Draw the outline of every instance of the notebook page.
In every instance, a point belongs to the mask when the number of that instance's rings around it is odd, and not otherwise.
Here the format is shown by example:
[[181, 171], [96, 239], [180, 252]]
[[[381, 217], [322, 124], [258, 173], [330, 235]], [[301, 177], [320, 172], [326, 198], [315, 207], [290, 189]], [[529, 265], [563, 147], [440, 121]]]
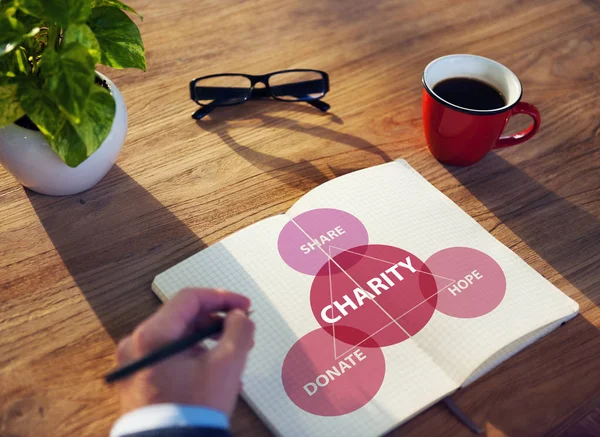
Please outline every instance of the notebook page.
[[[351, 413], [335, 416], [322, 416], [305, 411], [293, 402], [287, 394], [283, 381], [283, 365], [287, 354], [296, 343], [312, 331], [322, 331], [310, 307], [310, 291], [314, 276], [297, 272], [284, 262], [278, 251], [278, 239], [282, 229], [291, 221], [285, 214], [261, 221], [230, 236], [157, 276], [152, 287], [162, 300], [171, 298], [182, 288], [193, 286], [227, 288], [244, 294], [252, 298], [252, 318], [256, 325], [255, 346], [250, 354], [243, 380], [243, 397], [276, 434], [290, 436], [344, 435], [349, 436], [377, 436], [385, 433], [402, 422], [456, 389], [457, 385], [446, 376], [444, 372], [431, 364], [431, 360], [413, 341], [408, 341], [396, 348], [379, 352], [383, 355], [382, 381], [373, 398]], [[344, 355], [344, 350], [332, 351], [333, 338], [325, 343], [324, 351], [334, 365], [357, 350], [361, 351], [358, 356], [367, 358], [361, 364], [353, 354], [355, 366], [319, 390], [336, 389], [336, 384], [352, 384], [353, 372], [374, 358], [374, 352], [367, 348], [356, 348]], [[310, 356], [301, 365], [319, 375], [325, 371]], [[328, 412], [336, 412], [338, 390], [332, 393]], [[299, 381], [303, 385], [308, 381]]]
[[565, 318], [538, 329], [526, 335], [505, 347], [497, 352], [480, 365], [467, 379], [462, 386], [464, 387], [472, 383], [487, 373], [507, 359], [513, 356], [526, 347], [530, 345], [540, 338], [548, 334], [563, 324], [569, 318]]
[[[388, 313], [393, 314], [401, 325], [413, 328], [413, 339], [459, 386], [494, 353], [540, 328], [574, 316], [578, 309], [577, 304], [558, 290], [510, 250], [500, 243], [457, 206], [402, 160], [366, 169], [340, 177], [316, 188], [299, 200], [287, 213], [295, 220], [302, 220], [303, 215], [326, 207], [347, 212], [367, 229], [369, 247], [377, 245], [403, 249], [426, 265], [416, 273], [425, 278], [427, 274], [435, 277], [435, 288], [431, 290], [431, 281], [426, 285], [429, 293], [423, 296], [422, 304], [410, 308], [411, 312], [393, 311], [393, 307], [411, 296], [414, 291], [391, 285], [386, 293], [396, 293], [398, 299], [387, 303]], [[372, 250], [371, 256], [392, 265], [395, 260], [385, 256], [386, 250]], [[373, 293], [376, 301], [388, 295]], [[343, 247], [335, 253], [347, 255]], [[427, 312], [427, 306], [436, 308]], [[325, 247], [335, 243], [326, 242]]]

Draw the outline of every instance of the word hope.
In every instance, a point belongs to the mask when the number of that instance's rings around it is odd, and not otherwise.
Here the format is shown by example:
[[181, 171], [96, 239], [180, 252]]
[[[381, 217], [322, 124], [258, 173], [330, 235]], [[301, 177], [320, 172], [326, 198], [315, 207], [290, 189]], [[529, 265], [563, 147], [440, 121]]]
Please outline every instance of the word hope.
[[448, 291], [450, 291], [454, 297], [463, 290], [467, 289], [471, 285], [472, 285], [475, 280], [479, 280], [483, 278], [483, 276], [477, 270], [473, 270], [470, 274], [467, 274], [464, 278], [459, 280], [454, 284], [450, 287], [448, 287]]

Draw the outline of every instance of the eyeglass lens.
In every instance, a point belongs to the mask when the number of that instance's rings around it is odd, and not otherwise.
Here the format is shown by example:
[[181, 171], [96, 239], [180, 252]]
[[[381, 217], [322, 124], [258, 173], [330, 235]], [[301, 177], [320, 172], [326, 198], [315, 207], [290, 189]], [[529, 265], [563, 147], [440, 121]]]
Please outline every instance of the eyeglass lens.
[[[251, 95], [252, 84], [250, 79], [244, 76], [232, 75], [221, 75], [201, 79], [196, 82], [194, 91], [196, 100], [201, 105], [225, 106], [240, 103], [248, 99]], [[269, 77], [268, 82], [271, 93], [275, 98], [287, 101], [299, 101], [319, 99], [326, 93], [326, 80], [321, 73], [313, 71], [290, 71], [275, 74]]]
[[249, 96], [251, 92], [251, 80], [244, 76], [230, 75], [225, 75], [221, 76], [209, 77], [197, 81], [195, 85], [195, 96], [198, 103], [204, 105], [233, 105], [245, 101]]
[[273, 96], [279, 99], [288, 101], [309, 100], [317, 99], [324, 96], [325, 92], [325, 79], [321, 73], [313, 71], [292, 71], [279, 73], [271, 76], [268, 81]]

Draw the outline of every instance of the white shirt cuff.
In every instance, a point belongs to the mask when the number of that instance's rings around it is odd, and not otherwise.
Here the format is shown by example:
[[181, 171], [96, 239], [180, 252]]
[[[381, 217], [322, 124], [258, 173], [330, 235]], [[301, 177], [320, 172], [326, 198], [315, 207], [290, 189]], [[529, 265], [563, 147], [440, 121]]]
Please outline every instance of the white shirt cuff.
[[156, 404], [140, 408], [126, 414], [117, 420], [110, 433], [110, 437], [120, 437], [130, 434], [151, 430], [178, 427], [199, 427], [225, 429], [229, 429], [229, 421], [227, 416], [220, 411], [205, 407], [174, 404]]

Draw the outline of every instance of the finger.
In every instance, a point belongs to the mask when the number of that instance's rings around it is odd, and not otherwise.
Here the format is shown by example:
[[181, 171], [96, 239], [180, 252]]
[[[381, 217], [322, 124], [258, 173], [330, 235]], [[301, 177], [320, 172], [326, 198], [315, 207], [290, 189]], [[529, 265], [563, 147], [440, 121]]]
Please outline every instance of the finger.
[[189, 349], [185, 352], [189, 357], [193, 358], [197, 358], [202, 356], [209, 350], [202, 344], [197, 344]]
[[218, 334], [216, 334], [209, 337], [209, 339], [215, 342], [217, 342], [222, 338], [222, 334], [220, 333]]
[[[207, 314], [202, 312], [193, 323], [191, 330], [194, 331], [201, 331], [210, 327], [216, 324], [223, 324], [224, 317], [217, 313]], [[214, 341], [218, 341], [221, 336], [221, 331], [215, 334], [208, 337], [208, 339]]]
[[230, 356], [245, 358], [253, 345], [254, 329], [254, 324], [249, 318], [244, 311], [238, 310], [234, 310], [229, 312], [225, 319], [223, 332], [220, 340], [215, 349], [217, 354], [224, 354]]
[[135, 353], [133, 349], [133, 345], [131, 336], [128, 336], [119, 341], [116, 350], [116, 356], [117, 364], [120, 366], [126, 365], [135, 359]]
[[244, 296], [231, 292], [212, 289], [183, 289], [173, 299], [168, 302], [134, 331], [133, 338], [135, 346], [142, 352], [146, 352], [179, 338], [193, 329], [199, 314], [221, 311], [228, 311], [236, 308], [247, 310], [250, 305], [250, 300]]
[[223, 322], [223, 316], [218, 313], [213, 312], [209, 312], [201, 311], [197, 316], [189, 325], [195, 329], [193, 330], [202, 330], [218, 322]]

